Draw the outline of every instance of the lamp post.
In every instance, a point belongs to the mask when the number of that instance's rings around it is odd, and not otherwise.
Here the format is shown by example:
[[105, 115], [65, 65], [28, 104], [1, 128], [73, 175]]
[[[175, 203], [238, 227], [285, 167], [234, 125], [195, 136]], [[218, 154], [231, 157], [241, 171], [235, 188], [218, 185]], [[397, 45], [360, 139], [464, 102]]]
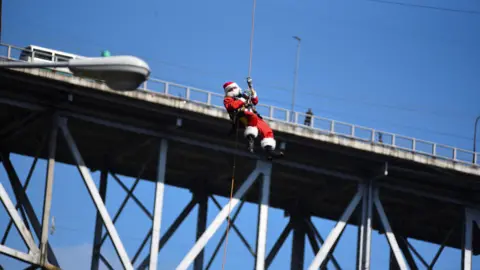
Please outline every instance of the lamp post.
[[121, 91], [135, 90], [150, 76], [150, 69], [147, 63], [137, 57], [131, 56], [112, 56], [108, 57], [99, 57], [72, 59], [65, 62], [52, 62], [48, 63], [34, 62], [6, 62], [0, 63], [0, 68], [42, 68], [67, 67], [76, 76], [89, 78], [99, 80], [103, 80], [110, 88]]
[[293, 123], [295, 120], [295, 113], [294, 109], [295, 105], [295, 98], [297, 83], [298, 72], [299, 58], [300, 46], [301, 40], [298, 36], [294, 36], [292, 37], [298, 41], [297, 46], [296, 63], [294, 75], [294, 84], [292, 94], [292, 104], [291, 108], [292, 116], [291, 116]]
[[473, 162], [475, 165], [476, 161], [476, 138], [477, 128], [478, 122], [480, 118], [480, 116], [477, 116], [476, 121], [475, 119], [474, 132], [473, 151]]

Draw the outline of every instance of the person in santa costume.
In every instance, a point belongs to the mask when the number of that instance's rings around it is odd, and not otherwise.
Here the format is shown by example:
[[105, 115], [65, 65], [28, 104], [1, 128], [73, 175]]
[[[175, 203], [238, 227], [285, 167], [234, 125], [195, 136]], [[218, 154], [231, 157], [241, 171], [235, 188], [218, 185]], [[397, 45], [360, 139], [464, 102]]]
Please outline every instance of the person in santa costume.
[[243, 134], [248, 141], [248, 150], [253, 153], [254, 141], [260, 134], [261, 139], [260, 143], [262, 148], [272, 157], [284, 156], [282, 152], [275, 151], [276, 146], [276, 142], [273, 131], [269, 126], [255, 110], [253, 106], [258, 104], [258, 97], [256, 92], [252, 87], [244, 93], [237, 83], [233, 82], [226, 82], [223, 86], [225, 94], [224, 101], [224, 105], [231, 118], [234, 122], [233, 124], [236, 128], [237, 121], [241, 123], [245, 129]]

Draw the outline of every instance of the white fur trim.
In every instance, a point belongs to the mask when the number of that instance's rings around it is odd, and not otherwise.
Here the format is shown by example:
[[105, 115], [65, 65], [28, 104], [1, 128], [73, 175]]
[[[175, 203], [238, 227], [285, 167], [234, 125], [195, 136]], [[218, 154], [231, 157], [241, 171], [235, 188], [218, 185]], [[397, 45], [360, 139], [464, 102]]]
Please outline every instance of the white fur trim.
[[247, 126], [245, 129], [244, 136], [246, 137], [248, 135], [252, 135], [256, 138], [258, 135], [258, 128], [254, 126]]
[[261, 140], [261, 147], [263, 148], [267, 146], [271, 146], [273, 150], [276, 148], [276, 140], [273, 138], [265, 138]]
[[[241, 91], [240, 86], [236, 83], [234, 82], [224, 88], [224, 91], [227, 96], [234, 97], [238, 95], [239, 95], [240, 91]], [[236, 87], [237, 87], [237, 89], [231, 92], [228, 91], [233, 88]]]
[[229, 92], [227, 91], [234, 87], [236, 87], [240, 88], [238, 84], [237, 83], [233, 83], [229, 85], [224, 89], [226, 93], [227, 92]]

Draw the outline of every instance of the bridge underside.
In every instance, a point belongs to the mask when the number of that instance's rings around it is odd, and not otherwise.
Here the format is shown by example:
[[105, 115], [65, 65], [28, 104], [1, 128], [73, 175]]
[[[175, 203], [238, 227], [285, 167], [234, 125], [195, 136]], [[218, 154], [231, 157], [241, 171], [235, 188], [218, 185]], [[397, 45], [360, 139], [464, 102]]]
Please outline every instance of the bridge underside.
[[[0, 71], [0, 144], [2, 151], [35, 156], [40, 141], [51, 125], [52, 113], [57, 112], [68, 118], [68, 127], [87, 166], [93, 170], [107, 170], [123, 175], [136, 177], [142, 166], [148, 164], [141, 178], [147, 181], [156, 181], [160, 138], [169, 138], [168, 160], [166, 166], [166, 184], [194, 190], [202, 184], [208, 193], [229, 197], [233, 157], [235, 146], [235, 136], [227, 136], [230, 127], [229, 122], [138, 100], [131, 100], [123, 96], [65, 84], [10, 71]], [[298, 138], [285, 133], [276, 132], [278, 144], [286, 142], [286, 157], [281, 161], [273, 163], [271, 178], [269, 205], [289, 212], [300, 211], [316, 217], [338, 220], [358, 189], [358, 184], [374, 180], [379, 189], [379, 195], [391, 226], [396, 235], [442, 244], [449, 232], [453, 230], [446, 243], [449, 247], [462, 248], [464, 207], [478, 205], [478, 177], [398, 159], [303, 138]], [[237, 188], [256, 166], [256, 160], [244, 152], [245, 144], [240, 131], [236, 169]], [[70, 164], [76, 164], [64, 139], [59, 139], [55, 161]], [[259, 201], [258, 187], [254, 185], [245, 200], [255, 203]], [[480, 252], [479, 233], [474, 233], [473, 254]], [[378, 218], [373, 218], [372, 228], [383, 233], [384, 229]], [[40, 156], [48, 158], [48, 149], [44, 148]], [[348, 222], [358, 225], [358, 219], [352, 218]]]

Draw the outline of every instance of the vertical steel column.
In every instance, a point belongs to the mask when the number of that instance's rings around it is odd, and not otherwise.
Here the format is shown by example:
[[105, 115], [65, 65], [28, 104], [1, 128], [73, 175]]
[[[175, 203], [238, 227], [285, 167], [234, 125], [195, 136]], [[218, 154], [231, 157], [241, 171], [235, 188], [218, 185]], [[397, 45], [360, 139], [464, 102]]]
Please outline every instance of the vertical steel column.
[[357, 254], [356, 268], [357, 270], [361, 270], [362, 268], [362, 262], [364, 257], [363, 252], [364, 254], [364, 244], [365, 226], [367, 214], [367, 200], [365, 200], [365, 190], [363, 187], [363, 191], [362, 204], [361, 211], [358, 212], [358, 219], [357, 240], [357, 247], [356, 256]]
[[464, 217], [464, 237], [463, 241], [462, 258], [462, 270], [471, 270], [472, 268], [472, 255], [473, 233], [473, 224], [474, 220], [471, 213], [470, 209], [466, 208], [465, 210]]
[[[198, 240], [205, 231], [206, 229], [207, 223], [208, 201], [208, 196], [204, 189], [200, 189], [195, 196], [198, 196], [198, 208], [197, 223], [196, 240]], [[202, 250], [199, 254], [195, 259], [194, 264], [194, 270], [203, 270], [204, 260], [204, 251], [202, 248]]]
[[262, 270], [265, 268], [266, 250], [266, 244], [267, 228], [268, 216], [269, 202], [270, 188], [271, 176], [272, 164], [262, 161], [258, 161], [257, 165], [260, 169], [263, 176], [262, 179], [260, 202], [258, 219], [257, 238], [255, 265], [255, 270]]
[[113, 243], [113, 245], [117, 253], [124, 268], [128, 270], [133, 269], [131, 262], [115, 227], [105, 205], [100, 197], [99, 193], [89, 171], [84, 162], [82, 157], [72, 136], [67, 126], [65, 117], [60, 124], [60, 127], [62, 131], [68, 146], [70, 149], [71, 153], [84, 182], [95, 205], [100, 214]]
[[157, 269], [157, 265], [158, 253], [159, 248], [158, 244], [160, 240], [160, 232], [162, 212], [163, 205], [164, 187], [165, 177], [166, 173], [166, 169], [168, 146], [168, 142], [166, 139], [162, 139], [161, 141], [159, 157], [157, 171], [157, 178], [155, 196], [153, 221], [152, 230], [151, 246], [150, 251], [150, 264], [149, 269], [153, 270]]
[[55, 113], [53, 116], [51, 130], [50, 134], [48, 160], [46, 176], [45, 193], [44, 198], [43, 211], [42, 226], [42, 230], [40, 242], [40, 261], [41, 265], [45, 265], [47, 261], [47, 252], [48, 230], [51, 206], [54, 176], [54, 172], [56, 149], [57, 144], [58, 124], [59, 118]]
[[[159, 248], [158, 247], [159, 252], [174, 234], [179, 227], [190, 213], [195, 206], [197, 202], [195, 197], [193, 197], [191, 201], [188, 203], [170, 226], [165, 232], [165, 233], [161, 238], [158, 244]], [[148, 267], [150, 255], [149, 253], [142, 261], [138, 267], [137, 269], [145, 269]], [[151, 235], [151, 231], [150, 229], [149, 236]], [[135, 261], [135, 259], [131, 261]]]
[[[99, 211], [97, 209], [96, 219], [95, 232], [92, 255], [91, 270], [98, 270], [99, 266], [101, 246], [101, 241], [103, 230], [103, 225]], [[106, 198], [108, 171], [102, 169], [100, 177], [100, 189], [99, 191], [101, 199], [105, 204]]]
[[304, 270], [304, 264], [305, 242], [305, 238], [306, 234], [305, 225], [303, 218], [299, 213], [293, 212], [291, 218], [293, 229], [292, 246], [291, 259], [291, 263], [290, 270]]
[[370, 268], [371, 246], [372, 218], [373, 198], [372, 200], [373, 185], [372, 181], [368, 181], [366, 185], [364, 185], [363, 190], [362, 206], [361, 219], [361, 224], [359, 228], [359, 240], [358, 253], [357, 270], [369, 270]]

